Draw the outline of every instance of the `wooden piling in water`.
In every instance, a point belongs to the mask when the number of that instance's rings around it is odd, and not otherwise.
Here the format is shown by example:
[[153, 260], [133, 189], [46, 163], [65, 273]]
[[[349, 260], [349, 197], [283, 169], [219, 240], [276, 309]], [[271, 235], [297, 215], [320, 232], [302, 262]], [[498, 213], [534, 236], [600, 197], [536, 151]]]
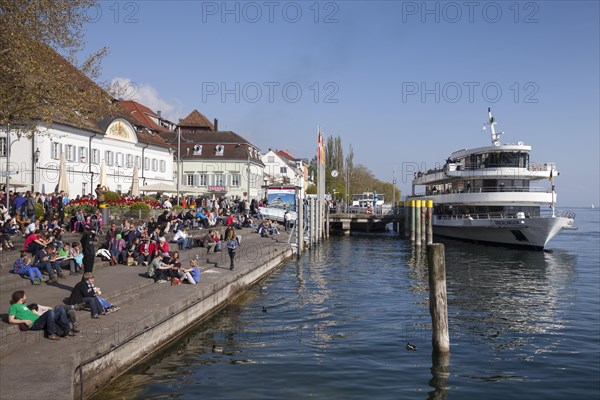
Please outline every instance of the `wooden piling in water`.
[[411, 199], [410, 204], [410, 238], [411, 242], [415, 242], [416, 222], [416, 201]]
[[432, 320], [432, 340], [433, 350], [440, 353], [450, 352], [450, 346], [448, 320], [446, 283], [445, 260], [445, 252], [443, 244], [435, 243], [427, 246], [428, 269], [429, 275], [429, 303], [430, 313]]
[[417, 246], [421, 246], [421, 233], [422, 229], [421, 218], [421, 200], [416, 200], [415, 213], [415, 223], [416, 227], [415, 238], [415, 243]]
[[297, 219], [295, 222], [295, 227], [297, 230], [297, 241], [298, 245], [297, 254], [297, 259], [300, 259], [300, 256], [304, 249], [304, 214], [303, 216], [304, 210], [304, 200], [300, 198], [297, 193], [298, 204]]
[[404, 201], [404, 236], [407, 240], [410, 236], [410, 215], [411, 209], [409, 200]]
[[422, 244], [426, 244], [426, 237], [427, 227], [426, 220], [427, 212], [426, 205], [427, 201], [423, 200], [421, 202], [422, 207], [421, 208], [421, 214], [420, 218], [421, 224], [421, 236], [420, 241], [421, 239]]
[[428, 199], [427, 204], [427, 243], [428, 245], [433, 244], [433, 201]]

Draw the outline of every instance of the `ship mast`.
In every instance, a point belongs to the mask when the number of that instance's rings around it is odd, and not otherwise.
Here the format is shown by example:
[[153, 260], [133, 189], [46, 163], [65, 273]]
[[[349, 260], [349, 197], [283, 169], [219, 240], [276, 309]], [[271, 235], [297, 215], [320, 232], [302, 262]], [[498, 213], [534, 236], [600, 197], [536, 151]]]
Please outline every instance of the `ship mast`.
[[495, 129], [495, 125], [496, 123], [494, 118], [491, 113], [491, 108], [488, 107], [488, 115], [491, 134], [492, 142], [494, 146], [499, 146], [500, 144], [499, 140], [500, 134], [503, 132], [497, 133], [496, 133]]

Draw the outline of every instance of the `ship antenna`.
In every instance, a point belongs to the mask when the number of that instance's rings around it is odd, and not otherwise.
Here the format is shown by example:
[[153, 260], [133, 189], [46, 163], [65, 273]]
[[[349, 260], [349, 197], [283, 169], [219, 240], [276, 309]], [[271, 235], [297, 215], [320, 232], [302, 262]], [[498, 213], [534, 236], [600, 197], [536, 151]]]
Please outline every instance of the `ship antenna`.
[[488, 107], [488, 112], [489, 122], [491, 134], [492, 142], [494, 146], [499, 146], [500, 144], [499, 139], [500, 133], [496, 133], [494, 124], [495, 125], [496, 124], [495, 120], [491, 113], [491, 109], [492, 108]]

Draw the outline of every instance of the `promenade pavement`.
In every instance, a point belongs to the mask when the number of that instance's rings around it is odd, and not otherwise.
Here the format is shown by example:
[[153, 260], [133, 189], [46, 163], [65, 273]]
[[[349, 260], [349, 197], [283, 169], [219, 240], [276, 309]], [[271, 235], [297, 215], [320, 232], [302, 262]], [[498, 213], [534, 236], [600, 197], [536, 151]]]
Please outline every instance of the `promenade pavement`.
[[[262, 238], [249, 227], [235, 232], [243, 237], [235, 258], [235, 270], [229, 271], [229, 257], [225, 248], [222, 252], [206, 254], [206, 249], [201, 247], [180, 251], [182, 265], [189, 266], [189, 260], [198, 256], [201, 273], [201, 279], [198, 285], [184, 284], [173, 286], [168, 283], [156, 283], [145, 275], [147, 267], [141, 266], [110, 265], [97, 258], [94, 267], [95, 284], [102, 289], [102, 296], [121, 309], [103, 316], [99, 319], [91, 319], [90, 311], [77, 311], [80, 332], [73, 336], [54, 341], [44, 338], [43, 332], [37, 331], [20, 332], [16, 325], [9, 325], [5, 320], [13, 290], [24, 289], [29, 302], [52, 306], [59, 304], [70, 294], [72, 288], [81, 278], [81, 274], [67, 277], [51, 284], [31, 285], [28, 280], [9, 272], [19, 252], [2, 253], [0, 265], [0, 314], [3, 320], [0, 324], [0, 399], [38, 399], [45, 398], [58, 400], [80, 398], [79, 364], [132, 340], [178, 313], [197, 304], [227, 285], [235, 284], [237, 279], [251, 273], [273, 259], [291, 254], [287, 234], [275, 235], [269, 238]], [[100, 388], [98, 384], [90, 388], [88, 379], [84, 379], [85, 393], [90, 393]], [[204, 313], [198, 320], [189, 321], [190, 326], [200, 321], [215, 310]], [[78, 234], [68, 234], [66, 240], [73, 241], [80, 239]], [[242, 288], [237, 292], [232, 294], [230, 300], [246, 288]], [[172, 251], [177, 248], [177, 244], [170, 244]], [[195, 236], [204, 232], [194, 231]], [[119, 370], [114, 376], [125, 371]], [[177, 332], [174, 336], [178, 336], [183, 332]]]

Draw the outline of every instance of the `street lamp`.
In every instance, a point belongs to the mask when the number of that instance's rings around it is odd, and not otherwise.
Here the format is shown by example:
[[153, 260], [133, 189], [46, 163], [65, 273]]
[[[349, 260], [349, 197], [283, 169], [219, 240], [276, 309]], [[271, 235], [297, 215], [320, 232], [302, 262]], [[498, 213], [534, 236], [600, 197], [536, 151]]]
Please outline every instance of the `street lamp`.
[[177, 138], [178, 139], [177, 146], [177, 180], [176, 182], [177, 186], [176, 191], [177, 189], [177, 205], [181, 204], [180, 203], [180, 184], [181, 156], [180, 158], [181, 150], [181, 134], [180, 127], [178, 127]]
[[37, 164], [39, 162], [40, 154], [41, 154], [39, 148], [36, 148], [36, 152], [35, 150], [34, 155], [35, 164]]
[[247, 144], [247, 175], [248, 180], [247, 184], [248, 198], [248, 202], [252, 201], [251, 200], [250, 191], [250, 178], [251, 174], [250, 167], [250, 148]]
[[6, 124], [6, 162], [5, 166], [6, 182], [5, 186], [6, 206], [7, 210], [10, 210], [10, 197], [8, 196], [10, 180], [10, 152], [12, 145], [16, 142], [20, 140], [20, 137], [12, 141], [10, 136], [11, 132], [10, 124]]
[[6, 157], [7, 155], [5, 167], [6, 179], [5, 191], [6, 201], [6, 207], [9, 212], [10, 210], [10, 201], [8, 193], [9, 193], [9, 172], [10, 150], [10, 124], [7, 124], [6, 129]]

